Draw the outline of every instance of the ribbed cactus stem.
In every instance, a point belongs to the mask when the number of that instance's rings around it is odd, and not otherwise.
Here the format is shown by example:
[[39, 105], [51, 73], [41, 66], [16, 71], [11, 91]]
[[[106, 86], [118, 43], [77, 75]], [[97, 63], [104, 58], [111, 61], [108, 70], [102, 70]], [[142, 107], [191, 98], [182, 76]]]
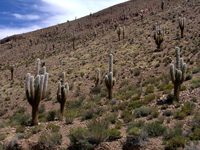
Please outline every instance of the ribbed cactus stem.
[[11, 70], [11, 80], [13, 80], [14, 76], [14, 65], [12, 63]]
[[183, 59], [180, 59], [179, 47], [174, 48], [176, 49], [176, 70], [174, 66], [175, 66], [175, 62], [173, 60], [172, 63], [170, 65], [170, 71], [171, 79], [174, 84], [174, 99], [175, 101], [179, 101], [180, 99], [180, 93], [181, 85], [185, 79], [186, 77], [186, 65], [183, 61]]
[[179, 26], [181, 30], [181, 38], [183, 38], [184, 34], [185, 20], [186, 22], [185, 16], [183, 19], [183, 15], [182, 13], [181, 18], [179, 16]]
[[44, 75], [46, 72], [46, 67], [44, 65], [42, 68], [42, 74]]
[[[34, 83], [34, 76], [30, 76], [32, 75], [29, 73], [27, 74], [25, 90], [26, 92], [26, 97], [29, 103], [32, 107], [32, 123], [33, 125], [37, 125], [38, 123], [38, 108], [41, 101], [43, 99], [47, 89], [48, 83], [48, 73], [45, 71], [44, 75], [37, 75]], [[38, 65], [40, 65], [38, 59], [37, 62], [36, 68], [38, 69]], [[35, 82], [35, 87], [34, 85]]]
[[113, 56], [114, 55], [110, 54], [110, 60], [109, 71], [109, 75], [106, 75], [105, 78], [105, 84], [108, 90], [108, 98], [111, 99], [113, 98], [113, 86], [114, 86], [116, 81], [113, 77]]
[[161, 31], [160, 24], [160, 20], [159, 23], [159, 27], [157, 30], [157, 23], [155, 26], [156, 31], [154, 33], [154, 39], [157, 46], [158, 51], [161, 47], [162, 42], [166, 39], [164, 39], [165, 33], [165, 29], [163, 26], [163, 31]]
[[109, 72], [113, 72], [113, 55], [111, 54], [109, 55], [110, 57], [109, 70]]
[[120, 42], [120, 36], [122, 32], [122, 29], [120, 25], [119, 24], [119, 28], [117, 30], [118, 38]]
[[62, 120], [64, 116], [65, 108], [66, 101], [68, 96], [69, 90], [69, 88], [68, 83], [65, 83], [64, 85], [65, 79], [65, 72], [63, 72], [62, 75], [62, 84], [60, 81], [58, 84], [57, 95], [57, 99], [60, 104], [61, 117], [59, 118]]
[[161, 3], [161, 8], [163, 11], [164, 7], [164, 0], [162, 0]]
[[36, 67], [36, 75], [39, 75], [40, 65], [40, 59], [38, 57]]
[[95, 87], [98, 87], [100, 82], [100, 69], [98, 69], [97, 72], [95, 83]]
[[125, 25], [123, 28], [123, 40], [125, 37]]

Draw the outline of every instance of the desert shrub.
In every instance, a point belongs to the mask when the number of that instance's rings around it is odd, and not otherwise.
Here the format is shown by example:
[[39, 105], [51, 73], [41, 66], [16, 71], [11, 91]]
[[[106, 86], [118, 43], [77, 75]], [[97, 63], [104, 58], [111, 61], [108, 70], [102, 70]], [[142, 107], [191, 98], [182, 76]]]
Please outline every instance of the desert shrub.
[[152, 108], [148, 107], [139, 107], [141, 108], [136, 108], [134, 112], [134, 115], [138, 118], [147, 116], [152, 112]]
[[187, 90], [187, 87], [185, 86], [181, 86], [181, 90], [180, 88], [181, 91]]
[[15, 143], [18, 143], [18, 139], [17, 138], [13, 138], [13, 140], [12, 138], [8, 144], [7, 148], [8, 150], [12, 150], [17, 149], [16, 146], [17, 144]]
[[38, 109], [38, 113], [40, 114], [45, 112], [45, 105], [43, 104], [41, 104]]
[[76, 116], [76, 111], [74, 110], [69, 110], [66, 114], [65, 116], [66, 120], [65, 119], [66, 123], [67, 124], [71, 124]]
[[184, 80], [188, 81], [186, 80], [191, 80], [192, 78], [192, 73], [188, 72], [186, 75], [186, 79]]
[[4, 140], [6, 138], [6, 134], [0, 134], [0, 141]]
[[195, 128], [193, 132], [189, 134], [189, 138], [192, 140], [200, 140], [200, 126], [199, 126]]
[[5, 101], [9, 101], [10, 99], [11, 98], [7, 96], [6, 98], [5, 96]]
[[196, 112], [193, 117], [191, 121], [189, 121], [189, 125], [192, 126], [193, 130], [196, 126], [200, 126], [200, 119], [199, 114], [200, 112]]
[[180, 107], [180, 103], [176, 101], [173, 101], [173, 104], [175, 107], [176, 108]]
[[176, 136], [174, 137], [168, 141], [167, 145], [165, 146], [165, 150], [170, 150], [177, 149], [179, 147], [184, 148], [185, 145], [188, 141], [186, 137], [180, 136]]
[[23, 133], [26, 129], [25, 125], [21, 126], [19, 126], [16, 128], [16, 132], [19, 133]]
[[46, 118], [47, 114], [45, 113], [40, 113], [39, 115], [38, 113], [38, 118], [39, 122], [46, 122], [47, 120], [47, 116]]
[[152, 77], [153, 76], [150, 76], [146, 77], [146, 79], [143, 83], [142, 85], [143, 87], [149, 84], [153, 84], [157, 86], [158, 85], [159, 85], [160, 78]]
[[54, 120], [56, 116], [56, 111], [54, 110], [52, 110], [48, 112], [47, 115], [47, 121], [54, 121]]
[[73, 109], [77, 109], [81, 107], [83, 102], [83, 98], [79, 98], [79, 100], [74, 100], [66, 101], [66, 105], [65, 105], [67, 110]]
[[159, 91], [163, 91], [165, 89], [166, 85], [166, 83], [161, 83], [161, 84], [157, 86], [157, 88]]
[[24, 137], [25, 139], [29, 139], [33, 134], [32, 132], [26, 132], [25, 134], [24, 132]]
[[120, 83], [119, 88], [123, 87], [124, 86], [129, 84], [131, 82], [127, 79], [124, 80]]
[[7, 113], [7, 109], [3, 110], [0, 111], [0, 116], [2, 116]]
[[183, 132], [181, 128], [177, 128], [173, 129], [169, 129], [165, 131], [167, 132], [164, 132], [163, 136], [165, 140], [169, 140], [176, 136], [182, 136]]
[[41, 132], [44, 127], [43, 125], [37, 125], [35, 126], [30, 130], [32, 134], [36, 134], [40, 132], [40, 130]]
[[166, 127], [161, 125], [162, 124], [160, 124], [156, 122], [151, 122], [153, 123], [149, 123], [146, 125], [146, 129], [149, 135], [150, 136], [154, 137], [164, 135], [162, 134], [166, 131]]
[[1, 121], [0, 122], [0, 128], [4, 128], [6, 126], [5, 122]]
[[154, 91], [154, 86], [150, 85], [146, 88], [145, 92], [145, 96], [146, 95], [150, 93], [153, 93]]
[[157, 117], [159, 118], [155, 121], [158, 122], [160, 124], [162, 124], [164, 122], [165, 118], [164, 116], [159, 116], [161, 117]]
[[113, 124], [115, 124], [115, 122], [117, 119], [117, 113], [115, 112], [111, 113], [110, 115], [106, 116], [106, 119], [112, 123]]
[[193, 67], [192, 69], [192, 73], [195, 74], [199, 72], [199, 67]]
[[129, 132], [129, 130], [136, 127], [139, 128], [143, 128], [145, 125], [145, 121], [141, 120], [138, 121], [133, 123], [131, 123], [128, 127], [127, 132]]
[[200, 145], [199, 142], [195, 143], [194, 144], [191, 140], [190, 143], [190, 144], [185, 146], [184, 150], [199, 150], [200, 149]]
[[188, 115], [192, 114], [195, 108], [196, 107], [194, 103], [187, 102], [183, 104], [185, 105], [181, 107], [182, 111], [184, 112]]
[[158, 108], [156, 104], [153, 108], [152, 106], [152, 111], [150, 115], [151, 116], [154, 118], [157, 118], [159, 115]]
[[61, 134], [57, 132], [53, 133], [42, 132], [40, 137], [39, 138], [38, 142], [40, 145], [44, 145], [47, 146], [47, 147], [52, 149], [60, 145], [61, 145], [62, 141], [62, 136]]
[[163, 58], [162, 62], [164, 63], [164, 67], [165, 66], [169, 65], [172, 61], [172, 59], [171, 58], [167, 56], [168, 57]]
[[182, 128], [184, 124], [184, 122], [179, 120], [178, 119], [175, 123], [174, 121], [174, 128]]
[[186, 113], [180, 110], [179, 110], [175, 112], [174, 115], [175, 118], [180, 120], [184, 119], [187, 115]]
[[24, 122], [27, 122], [30, 118], [30, 114], [29, 114], [15, 113], [17, 114], [13, 113], [15, 114], [9, 118], [10, 120], [9, 119], [8, 124], [13, 125], [18, 125]]
[[128, 130], [126, 139], [125, 143], [123, 147], [123, 149], [127, 149], [133, 146], [136, 146], [137, 147], [146, 145], [148, 140], [148, 133], [144, 130], [142, 130], [137, 127], [134, 127]]
[[101, 88], [103, 87], [100, 86], [96, 86], [98, 87], [93, 87], [90, 91], [90, 93], [94, 94], [98, 94], [101, 93]]
[[114, 105], [118, 102], [117, 101], [116, 99], [112, 99], [112, 100], [108, 102], [108, 105]]
[[163, 94], [169, 94], [174, 87], [174, 84], [173, 83], [169, 83], [165, 88], [163, 92]]
[[195, 98], [194, 96], [191, 101], [196, 102], [197, 100], [196, 96]]
[[117, 129], [121, 129], [122, 125], [122, 121], [118, 120], [119, 121], [115, 121], [115, 128]]
[[193, 79], [191, 85], [192, 90], [193, 89], [199, 87], [200, 87], [200, 79]]
[[140, 74], [140, 69], [139, 68], [135, 68], [134, 75], [135, 76], [139, 76]]
[[82, 115], [82, 116], [81, 120], [84, 121], [82, 120], [87, 120], [92, 118], [94, 114], [93, 109], [89, 108], [91, 109], [83, 110]]
[[118, 109], [121, 110], [125, 110], [126, 108], [126, 106], [124, 102], [119, 102], [118, 105]]
[[165, 110], [163, 113], [164, 116], [171, 116], [172, 114], [171, 110]]
[[132, 115], [132, 112], [127, 110], [123, 110], [125, 111], [122, 111], [121, 116], [122, 119], [123, 117], [124, 122], [127, 123], [131, 121], [133, 121], [131, 120], [135, 117]]
[[164, 104], [163, 106], [162, 104], [162, 109], [167, 109], [168, 108], [168, 104]]
[[56, 125], [55, 125], [52, 123], [48, 123], [46, 128], [51, 130], [53, 132], [59, 132], [60, 128], [60, 126]]
[[122, 136], [121, 137], [121, 132], [118, 130], [114, 128], [108, 130], [109, 132], [109, 139], [110, 141], [121, 138]]

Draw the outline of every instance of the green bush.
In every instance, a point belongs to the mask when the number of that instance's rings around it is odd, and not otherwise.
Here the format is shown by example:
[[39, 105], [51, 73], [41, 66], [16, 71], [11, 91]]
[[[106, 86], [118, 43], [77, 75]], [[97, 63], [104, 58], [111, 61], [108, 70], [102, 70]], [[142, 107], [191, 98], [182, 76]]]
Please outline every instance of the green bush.
[[56, 111], [54, 110], [52, 110], [48, 112], [47, 115], [47, 121], [54, 121], [54, 120], [56, 116]]
[[162, 116], [158, 117], [159, 118], [155, 121], [158, 122], [159, 124], [163, 124], [163, 123], [165, 119], [165, 116]]
[[165, 132], [164, 132], [163, 136], [165, 140], [169, 140], [176, 136], [182, 136], [183, 132], [181, 128], [176, 128], [174, 129], [169, 129]]
[[45, 112], [45, 105], [43, 104], [41, 104], [38, 109], [38, 113], [40, 114]]
[[[6, 134], [0, 134], [0, 141], [4, 140], [6, 138]], [[2, 148], [2, 150], [3, 150], [3, 149]]]
[[119, 120], [115, 122], [115, 128], [117, 129], [121, 129], [122, 125], [122, 121]]
[[194, 128], [198, 126], [200, 126], [200, 117], [199, 116], [200, 112], [196, 112], [193, 117], [191, 121], [189, 121], [189, 125], [193, 127], [191, 128]]
[[5, 122], [1, 121], [0, 122], [0, 128], [4, 128], [6, 126]]
[[175, 118], [180, 120], [184, 119], [187, 115], [186, 113], [180, 110], [179, 110], [175, 112], [174, 115]]
[[186, 75], [186, 79], [184, 80], [188, 81], [186, 80], [191, 80], [192, 79], [192, 75], [189, 71]]
[[148, 76], [145, 81], [144, 81], [142, 85], [143, 87], [149, 84], [155, 84], [156, 86], [159, 85], [160, 79], [161, 78], [151, 77], [153, 76]]
[[0, 116], [2, 116], [7, 113], [7, 109], [5, 110], [1, 110], [0, 112]]
[[145, 92], [145, 96], [146, 95], [150, 93], [153, 93], [154, 91], [154, 86], [150, 85], [146, 88]]
[[191, 85], [192, 90], [193, 89], [199, 87], [200, 87], [200, 79], [193, 79]]
[[152, 111], [152, 108], [148, 107], [139, 107], [141, 108], [136, 108], [134, 112], [134, 114], [137, 118], [144, 117], [148, 116]]
[[189, 136], [191, 140], [200, 140], [200, 126], [196, 127], [194, 130], [194, 132], [190, 133]]
[[59, 132], [60, 128], [60, 126], [56, 125], [52, 124], [54, 123], [50, 123], [46, 125], [48, 126], [45, 128], [50, 129], [53, 131], [51, 132]]
[[165, 89], [166, 85], [166, 83], [161, 83], [161, 84], [157, 86], [157, 88], [159, 91], [163, 91]]
[[161, 125], [162, 124], [160, 124], [156, 122], [151, 122], [153, 123], [149, 123], [146, 125], [146, 129], [149, 135], [150, 136], [154, 137], [164, 135], [162, 134], [166, 131], [166, 127]]
[[118, 113], [114, 112], [112, 113], [105, 118], [108, 120], [113, 124], [115, 124], [115, 122], [117, 119], [117, 114]]
[[16, 132], [19, 133], [24, 133], [24, 132], [26, 129], [25, 125], [21, 126], [19, 126], [16, 128]]
[[195, 108], [196, 107], [194, 103], [187, 102], [183, 104], [185, 105], [181, 107], [182, 111], [186, 113], [187, 115], [191, 115], [193, 112]]
[[189, 142], [188, 141], [186, 137], [180, 136], [176, 136], [174, 137], [168, 141], [167, 145], [165, 146], [165, 150], [172, 150], [176, 149], [180, 147], [180, 148], [184, 148], [185, 144]]
[[24, 122], [27, 122], [30, 118], [30, 114], [29, 114], [15, 113], [17, 114], [13, 113], [15, 114], [9, 118], [10, 120], [8, 122], [9, 125], [19, 125]]
[[121, 132], [118, 130], [114, 128], [108, 130], [109, 132], [109, 139], [110, 141], [121, 138], [122, 136], [121, 137]]
[[192, 73], [195, 74], [199, 72], [199, 67], [193, 67], [192, 69]]
[[65, 116], [66, 120], [66, 124], [71, 124], [76, 116], [76, 111], [75, 110], [71, 110], [67, 112]]
[[41, 132], [44, 127], [43, 125], [38, 125], [34, 126], [31, 130], [31, 133], [34, 134], [36, 134], [40, 132], [40, 130]]
[[79, 100], [74, 100], [66, 101], [66, 105], [65, 105], [67, 110], [73, 109], [77, 109], [81, 107], [82, 106], [83, 100], [82, 98], [79, 98]]
[[133, 121], [131, 120], [135, 117], [132, 115], [132, 112], [127, 110], [123, 110], [125, 111], [122, 111], [121, 116], [122, 119], [123, 117], [124, 122], [127, 123], [131, 121]]
[[60, 145], [61, 145], [62, 141], [62, 136], [61, 134], [57, 132], [53, 133], [42, 132], [40, 138], [39, 136], [38, 144], [47, 146], [48, 148], [52, 149]]
[[145, 121], [141, 120], [140, 119], [139, 121], [132, 123], [128, 126], [127, 133], [128, 133], [130, 129], [137, 127], [138, 128], [143, 128], [145, 125]]

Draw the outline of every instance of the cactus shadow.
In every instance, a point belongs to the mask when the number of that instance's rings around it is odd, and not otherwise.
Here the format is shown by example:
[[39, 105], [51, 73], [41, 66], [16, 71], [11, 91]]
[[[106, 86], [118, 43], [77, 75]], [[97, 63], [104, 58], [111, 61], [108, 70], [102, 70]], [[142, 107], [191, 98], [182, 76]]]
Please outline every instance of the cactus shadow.
[[159, 49], [156, 49], [152, 52], [159, 52], [163, 51], [163, 48]]

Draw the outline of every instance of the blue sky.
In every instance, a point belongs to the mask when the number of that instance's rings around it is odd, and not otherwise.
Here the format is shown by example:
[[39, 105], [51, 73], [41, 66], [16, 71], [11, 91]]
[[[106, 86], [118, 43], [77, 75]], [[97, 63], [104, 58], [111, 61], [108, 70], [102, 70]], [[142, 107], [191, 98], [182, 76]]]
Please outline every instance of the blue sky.
[[0, 39], [16, 34], [20, 34], [51, 26], [65, 22], [68, 20], [74, 20], [76, 15], [77, 19], [78, 18], [91, 14], [101, 10], [116, 4], [121, 3], [128, 0], [98, 0], [100, 1], [92, 0], [0, 0]]

